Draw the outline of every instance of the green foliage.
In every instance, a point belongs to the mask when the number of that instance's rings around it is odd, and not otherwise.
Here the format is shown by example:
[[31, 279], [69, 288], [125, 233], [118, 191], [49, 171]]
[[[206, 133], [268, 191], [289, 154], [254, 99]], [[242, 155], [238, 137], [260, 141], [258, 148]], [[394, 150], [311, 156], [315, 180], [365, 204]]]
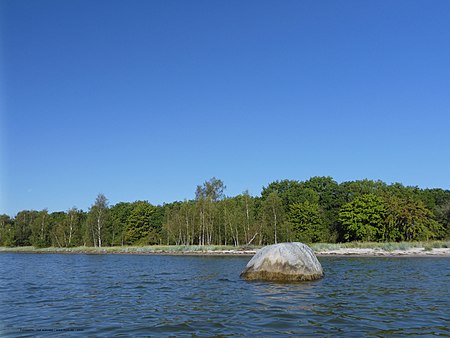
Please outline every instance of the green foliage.
[[214, 177], [207, 181], [201, 186], [197, 186], [196, 193], [196, 208], [198, 213], [199, 231], [199, 245], [210, 245], [216, 242], [222, 242], [221, 233], [222, 235], [221, 224], [217, 221], [219, 220], [218, 207], [218, 202], [223, 199], [224, 195], [225, 186], [222, 181]]
[[209, 202], [215, 202], [223, 198], [223, 193], [226, 188], [222, 181], [214, 177], [209, 180], [210, 181], [205, 181], [202, 186], [197, 186], [196, 195], [196, 200], [206, 200]]
[[107, 238], [108, 232], [107, 234], [106, 228], [110, 221], [109, 216], [110, 216], [108, 202], [107, 198], [103, 194], [99, 194], [96, 199], [94, 203], [89, 210], [86, 231], [85, 236], [90, 239], [92, 235], [92, 242], [94, 246], [102, 247]]
[[132, 203], [120, 202], [110, 208], [110, 224], [109, 224], [111, 243], [112, 246], [119, 245], [125, 245], [125, 229], [128, 219], [132, 212], [134, 207]]
[[441, 238], [450, 239], [450, 201], [444, 204], [437, 207], [436, 210], [436, 218], [437, 222], [441, 225], [440, 233], [437, 238]]
[[82, 224], [84, 217], [84, 213], [74, 207], [70, 209], [66, 212], [57, 212], [50, 215], [52, 226], [51, 225], [52, 230], [51, 234], [52, 238], [52, 247], [72, 247], [80, 245], [82, 236], [81, 229]]
[[368, 194], [372, 194], [379, 195], [382, 191], [386, 189], [387, 184], [381, 181], [376, 181], [366, 179], [360, 180], [355, 181], [345, 182], [340, 185], [342, 192], [345, 198], [346, 202], [351, 202], [356, 197]]
[[312, 203], [308, 201], [304, 202], [291, 204], [288, 218], [291, 227], [294, 233], [295, 240], [308, 243], [324, 241], [324, 232], [318, 203]]
[[7, 215], [0, 215], [0, 246], [12, 247], [15, 246], [14, 233], [14, 221]]
[[371, 241], [378, 240], [380, 235], [381, 230], [386, 211], [383, 200], [375, 195], [371, 194], [357, 196], [352, 202], [348, 203], [341, 208], [339, 215], [339, 220], [343, 226], [344, 232], [344, 239], [352, 241]]
[[30, 236], [31, 238], [31, 227], [34, 220], [37, 217], [38, 213], [37, 211], [24, 210], [19, 212], [16, 216], [14, 222], [14, 237], [16, 246], [27, 246], [31, 245]]
[[153, 215], [155, 212], [155, 207], [146, 201], [140, 201], [133, 203], [133, 209], [127, 220], [126, 228], [125, 233], [125, 240], [126, 244], [138, 244], [142, 245], [147, 244], [158, 244], [158, 230], [152, 222]]
[[262, 203], [262, 223], [265, 227], [261, 229], [262, 235], [266, 242], [271, 243], [276, 243], [286, 241], [291, 241], [291, 235], [289, 231], [284, 222], [284, 209], [282, 204], [282, 200], [276, 191], [272, 191]]
[[37, 248], [41, 248], [50, 246], [49, 229], [50, 231], [49, 216], [48, 212], [46, 209], [37, 213], [36, 217], [34, 218], [30, 225], [31, 229], [31, 233], [30, 240], [32, 245]]
[[405, 198], [398, 197], [397, 195], [384, 195], [386, 210], [385, 226], [383, 228], [383, 233], [382, 240], [390, 241], [394, 240], [398, 241], [403, 240], [409, 241], [414, 240], [426, 240], [437, 237], [441, 231], [442, 225], [432, 218], [432, 214], [430, 210], [426, 208], [424, 204], [421, 200], [415, 199], [410, 195]]
[[285, 209], [287, 211], [288, 206], [294, 203], [301, 202], [318, 198], [314, 193], [313, 189], [305, 190], [304, 184], [298, 181], [292, 180], [284, 180], [280, 181], [276, 181], [271, 183], [266, 187], [264, 187], [261, 193], [262, 199], [265, 200], [269, 197], [270, 194], [275, 193], [280, 198]]
[[80, 246], [107, 247], [112, 246], [160, 244], [173, 244], [186, 246], [233, 245], [261, 245], [294, 240], [309, 242], [363, 241], [402, 242], [450, 239], [450, 191], [441, 189], [421, 189], [396, 183], [388, 185], [382, 181], [358, 180], [339, 184], [330, 177], [313, 177], [305, 181], [288, 180], [274, 181], [263, 188], [260, 197], [252, 196], [247, 192], [231, 197], [224, 196], [225, 184], [220, 180], [214, 177], [196, 188], [195, 199], [155, 206], [147, 202], [121, 202], [110, 207], [105, 195], [99, 194], [87, 213], [75, 208], [62, 212], [55, 212], [27, 210], [21, 211], [13, 218], [0, 214], [0, 246], [26, 246], [66, 248]]

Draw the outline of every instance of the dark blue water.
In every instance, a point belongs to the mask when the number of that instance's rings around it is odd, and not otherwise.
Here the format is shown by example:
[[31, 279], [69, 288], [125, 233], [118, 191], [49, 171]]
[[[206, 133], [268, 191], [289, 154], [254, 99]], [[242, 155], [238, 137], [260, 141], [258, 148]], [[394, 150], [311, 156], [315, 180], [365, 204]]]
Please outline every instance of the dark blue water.
[[428, 336], [439, 335], [450, 336], [450, 258], [319, 258], [327, 275], [323, 280], [298, 284], [283, 284], [241, 281], [238, 275], [251, 257], [213, 257], [179, 256], [18, 254], [1, 253], [0, 258], [0, 337], [71, 336], [121, 337], [170, 336], [346, 336]]

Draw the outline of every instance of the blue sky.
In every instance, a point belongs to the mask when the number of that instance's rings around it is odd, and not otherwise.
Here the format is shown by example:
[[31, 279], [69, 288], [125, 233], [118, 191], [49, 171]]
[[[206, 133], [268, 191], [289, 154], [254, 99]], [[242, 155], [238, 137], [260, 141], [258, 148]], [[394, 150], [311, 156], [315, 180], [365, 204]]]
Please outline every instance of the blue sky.
[[209, 1], [142, 0], [120, 1], [1, 0], [0, 88], [1, 92], [1, 186], [0, 213], [14, 214], [25, 209], [67, 210], [73, 206], [86, 210], [101, 191], [112, 204], [122, 201], [146, 200], [155, 204], [193, 198], [196, 186], [214, 176], [224, 180], [227, 195], [236, 195], [247, 189], [257, 196], [262, 187], [277, 179], [305, 180], [312, 176], [331, 176], [339, 182], [366, 178], [426, 187], [450, 188], [450, 1], [443, 1]]

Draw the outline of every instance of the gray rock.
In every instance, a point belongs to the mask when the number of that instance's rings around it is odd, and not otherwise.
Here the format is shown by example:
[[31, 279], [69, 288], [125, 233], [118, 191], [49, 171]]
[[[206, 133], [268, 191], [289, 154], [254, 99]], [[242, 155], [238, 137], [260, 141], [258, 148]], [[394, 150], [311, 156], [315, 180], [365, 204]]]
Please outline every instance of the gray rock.
[[248, 263], [246, 267], [240, 275], [244, 280], [262, 280], [285, 281], [309, 281], [319, 279], [323, 277], [323, 270], [321, 265], [311, 248], [304, 244], [297, 242], [285, 243], [276, 244], [264, 247], [257, 252]]

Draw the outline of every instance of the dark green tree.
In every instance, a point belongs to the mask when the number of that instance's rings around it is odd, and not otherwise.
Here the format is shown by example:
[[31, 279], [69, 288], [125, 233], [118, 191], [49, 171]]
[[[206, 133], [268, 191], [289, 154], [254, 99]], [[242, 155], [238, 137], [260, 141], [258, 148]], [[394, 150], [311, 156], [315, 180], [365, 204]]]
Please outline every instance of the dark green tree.
[[335, 180], [330, 177], [313, 177], [304, 182], [306, 188], [311, 189], [318, 194], [319, 198], [318, 202], [321, 214], [322, 226], [328, 234], [327, 236], [329, 241], [334, 241], [339, 237], [340, 225], [338, 221], [340, 208], [346, 203], [346, 199], [342, 189]]
[[138, 201], [133, 204], [133, 209], [130, 215], [127, 220], [126, 228], [125, 233], [125, 242], [128, 244], [158, 244], [159, 240], [159, 231], [152, 222], [153, 216], [155, 212], [156, 208], [152, 205], [146, 201]]
[[382, 240], [394, 240], [398, 241], [403, 240], [409, 241], [414, 240], [427, 240], [433, 238], [438, 238], [442, 231], [442, 225], [435, 220], [432, 213], [419, 198], [417, 194], [411, 193], [411, 191], [406, 190], [407, 193], [403, 196], [397, 192], [387, 192], [383, 197], [386, 209], [385, 227], [383, 230], [383, 235]]
[[116, 204], [110, 208], [110, 235], [111, 245], [114, 246], [121, 245], [122, 247], [125, 243], [126, 228], [128, 220], [134, 208], [134, 204], [127, 202], [121, 202]]
[[439, 238], [444, 239], [450, 239], [450, 202], [448, 202], [438, 207], [436, 212], [437, 216], [436, 217], [437, 221], [441, 226], [440, 232], [439, 234]]
[[280, 181], [275, 181], [271, 183], [266, 187], [263, 187], [261, 194], [262, 199], [265, 200], [269, 197], [270, 194], [275, 192], [280, 199], [284, 208], [285, 212], [287, 212], [290, 204], [304, 201], [306, 192], [304, 184], [298, 181], [294, 180], [282, 180]]
[[16, 246], [27, 246], [31, 245], [30, 239], [31, 235], [31, 230], [32, 224], [37, 217], [39, 212], [33, 210], [29, 211], [30, 210], [19, 211], [16, 216], [14, 222], [14, 228], [15, 232], [14, 237]]
[[369, 194], [379, 195], [382, 191], [386, 189], [386, 184], [380, 180], [376, 181], [365, 179], [363, 180], [358, 180], [354, 181], [344, 182], [340, 184], [341, 191], [346, 203], [353, 201], [354, 198], [364, 195]]
[[62, 227], [63, 227], [66, 220], [66, 216], [67, 216], [65, 212], [53, 212], [48, 215], [48, 224], [47, 233], [48, 231], [49, 245], [56, 247], [67, 247], [64, 238], [64, 234], [59, 232]]
[[0, 246], [4, 246], [11, 247], [15, 246], [14, 231], [14, 220], [12, 219], [7, 215], [0, 215]]
[[380, 234], [380, 230], [383, 226], [384, 219], [386, 211], [384, 201], [378, 196], [371, 194], [367, 194], [355, 198], [352, 202], [348, 203], [342, 207], [339, 214], [339, 218], [344, 230], [344, 238], [349, 241], [375, 241], [379, 239]]
[[291, 204], [288, 219], [294, 235], [295, 240], [303, 242], [316, 242], [323, 241], [327, 231], [323, 229], [323, 225], [318, 204], [306, 201], [304, 202]]

